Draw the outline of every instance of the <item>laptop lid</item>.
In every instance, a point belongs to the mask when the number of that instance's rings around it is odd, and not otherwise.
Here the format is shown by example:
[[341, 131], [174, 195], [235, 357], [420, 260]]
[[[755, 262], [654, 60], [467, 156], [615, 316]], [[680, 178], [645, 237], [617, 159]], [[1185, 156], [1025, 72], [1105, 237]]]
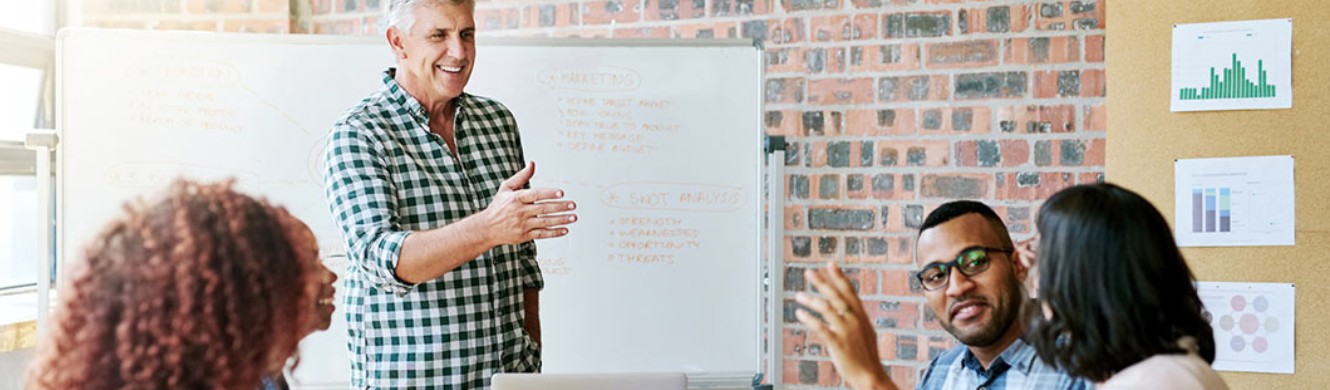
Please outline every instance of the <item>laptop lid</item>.
[[605, 373], [583, 374], [540, 374], [518, 373], [499, 373], [492, 378], [492, 386], [494, 390], [622, 390], [626, 389], [639, 390], [684, 390], [688, 387], [686, 375], [682, 373]]

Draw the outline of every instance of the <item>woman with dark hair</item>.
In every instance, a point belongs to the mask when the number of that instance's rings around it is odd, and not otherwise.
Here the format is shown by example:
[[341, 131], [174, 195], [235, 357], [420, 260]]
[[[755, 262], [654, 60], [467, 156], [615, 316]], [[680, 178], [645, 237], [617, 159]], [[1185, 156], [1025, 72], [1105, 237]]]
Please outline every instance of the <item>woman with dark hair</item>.
[[1100, 382], [1098, 389], [1157, 388], [1178, 389], [1227, 389], [1225, 383], [1210, 366], [1216, 356], [1213, 334], [1194, 284], [1194, 278], [1176, 245], [1167, 222], [1149, 202], [1137, 194], [1112, 184], [1094, 184], [1071, 187], [1052, 196], [1042, 207], [1038, 216], [1039, 305], [1044, 313], [1036, 317], [1030, 336], [1041, 358], [1066, 370], [1069, 374]]
[[313, 327], [322, 303], [331, 304], [330, 294], [320, 288], [317, 246], [309, 229], [284, 209], [233, 191], [231, 183], [204, 184], [176, 181], [165, 198], [150, 204], [131, 203], [122, 217], [110, 223], [88, 247], [83, 261], [69, 266], [49, 337], [43, 341], [27, 382], [31, 389], [254, 389], [268, 373], [279, 372], [295, 352], [300, 339]]
[[[312, 316], [310, 326], [306, 331], [306, 335], [316, 332], [329, 330], [335, 307], [333, 301], [335, 293], [334, 285], [339, 277], [320, 262], [318, 282], [319, 289], [317, 305], [317, 309], [311, 312]], [[259, 390], [287, 390], [291, 388], [286, 378], [286, 373], [278, 371], [263, 379]], [[310, 238], [313, 239], [312, 232]]]

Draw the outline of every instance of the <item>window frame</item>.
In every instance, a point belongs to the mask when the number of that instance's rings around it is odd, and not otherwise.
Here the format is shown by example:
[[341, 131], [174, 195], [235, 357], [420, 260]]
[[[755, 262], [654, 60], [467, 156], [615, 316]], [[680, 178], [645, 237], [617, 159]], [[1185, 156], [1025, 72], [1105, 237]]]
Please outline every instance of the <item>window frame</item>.
[[55, 124], [54, 105], [55, 53], [55, 38], [0, 28], [0, 49], [0, 64], [4, 64], [36, 69], [42, 71], [42, 78], [38, 94], [34, 98], [38, 99], [38, 112], [34, 113], [32, 129], [53, 128]]
[[[30, 127], [19, 131], [47, 130], [55, 128], [55, 76], [56, 52], [55, 31], [62, 26], [65, 20], [63, 13], [69, 6], [64, 0], [45, 0], [46, 17], [51, 21], [45, 34], [37, 34], [0, 27], [0, 60], [0, 64], [36, 69], [41, 72], [41, 79], [37, 93], [31, 97], [38, 100], [37, 110], [33, 115]], [[37, 153], [33, 150], [26, 148], [22, 140], [0, 142], [0, 175], [13, 176], [36, 176]], [[0, 285], [0, 294], [29, 291], [42, 284], [39, 279], [26, 283]], [[24, 261], [21, 259], [14, 259], [10, 261]], [[52, 265], [55, 259], [52, 255]]]

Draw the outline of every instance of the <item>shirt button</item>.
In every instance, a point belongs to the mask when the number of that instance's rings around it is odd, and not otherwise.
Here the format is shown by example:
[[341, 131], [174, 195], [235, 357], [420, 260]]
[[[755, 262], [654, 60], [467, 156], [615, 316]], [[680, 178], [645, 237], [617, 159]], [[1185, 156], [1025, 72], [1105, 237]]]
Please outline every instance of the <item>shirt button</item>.
[[987, 387], [985, 386], [981, 386], [976, 389], [978, 390], [987, 390]]

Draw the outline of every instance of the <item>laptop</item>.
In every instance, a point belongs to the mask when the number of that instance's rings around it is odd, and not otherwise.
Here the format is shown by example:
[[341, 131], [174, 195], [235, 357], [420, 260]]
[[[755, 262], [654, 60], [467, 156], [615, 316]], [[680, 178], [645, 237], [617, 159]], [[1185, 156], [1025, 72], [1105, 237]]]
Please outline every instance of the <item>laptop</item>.
[[682, 373], [606, 373], [584, 374], [542, 374], [520, 373], [500, 373], [492, 377], [492, 386], [494, 390], [659, 390], [684, 390], [688, 387], [686, 375]]

